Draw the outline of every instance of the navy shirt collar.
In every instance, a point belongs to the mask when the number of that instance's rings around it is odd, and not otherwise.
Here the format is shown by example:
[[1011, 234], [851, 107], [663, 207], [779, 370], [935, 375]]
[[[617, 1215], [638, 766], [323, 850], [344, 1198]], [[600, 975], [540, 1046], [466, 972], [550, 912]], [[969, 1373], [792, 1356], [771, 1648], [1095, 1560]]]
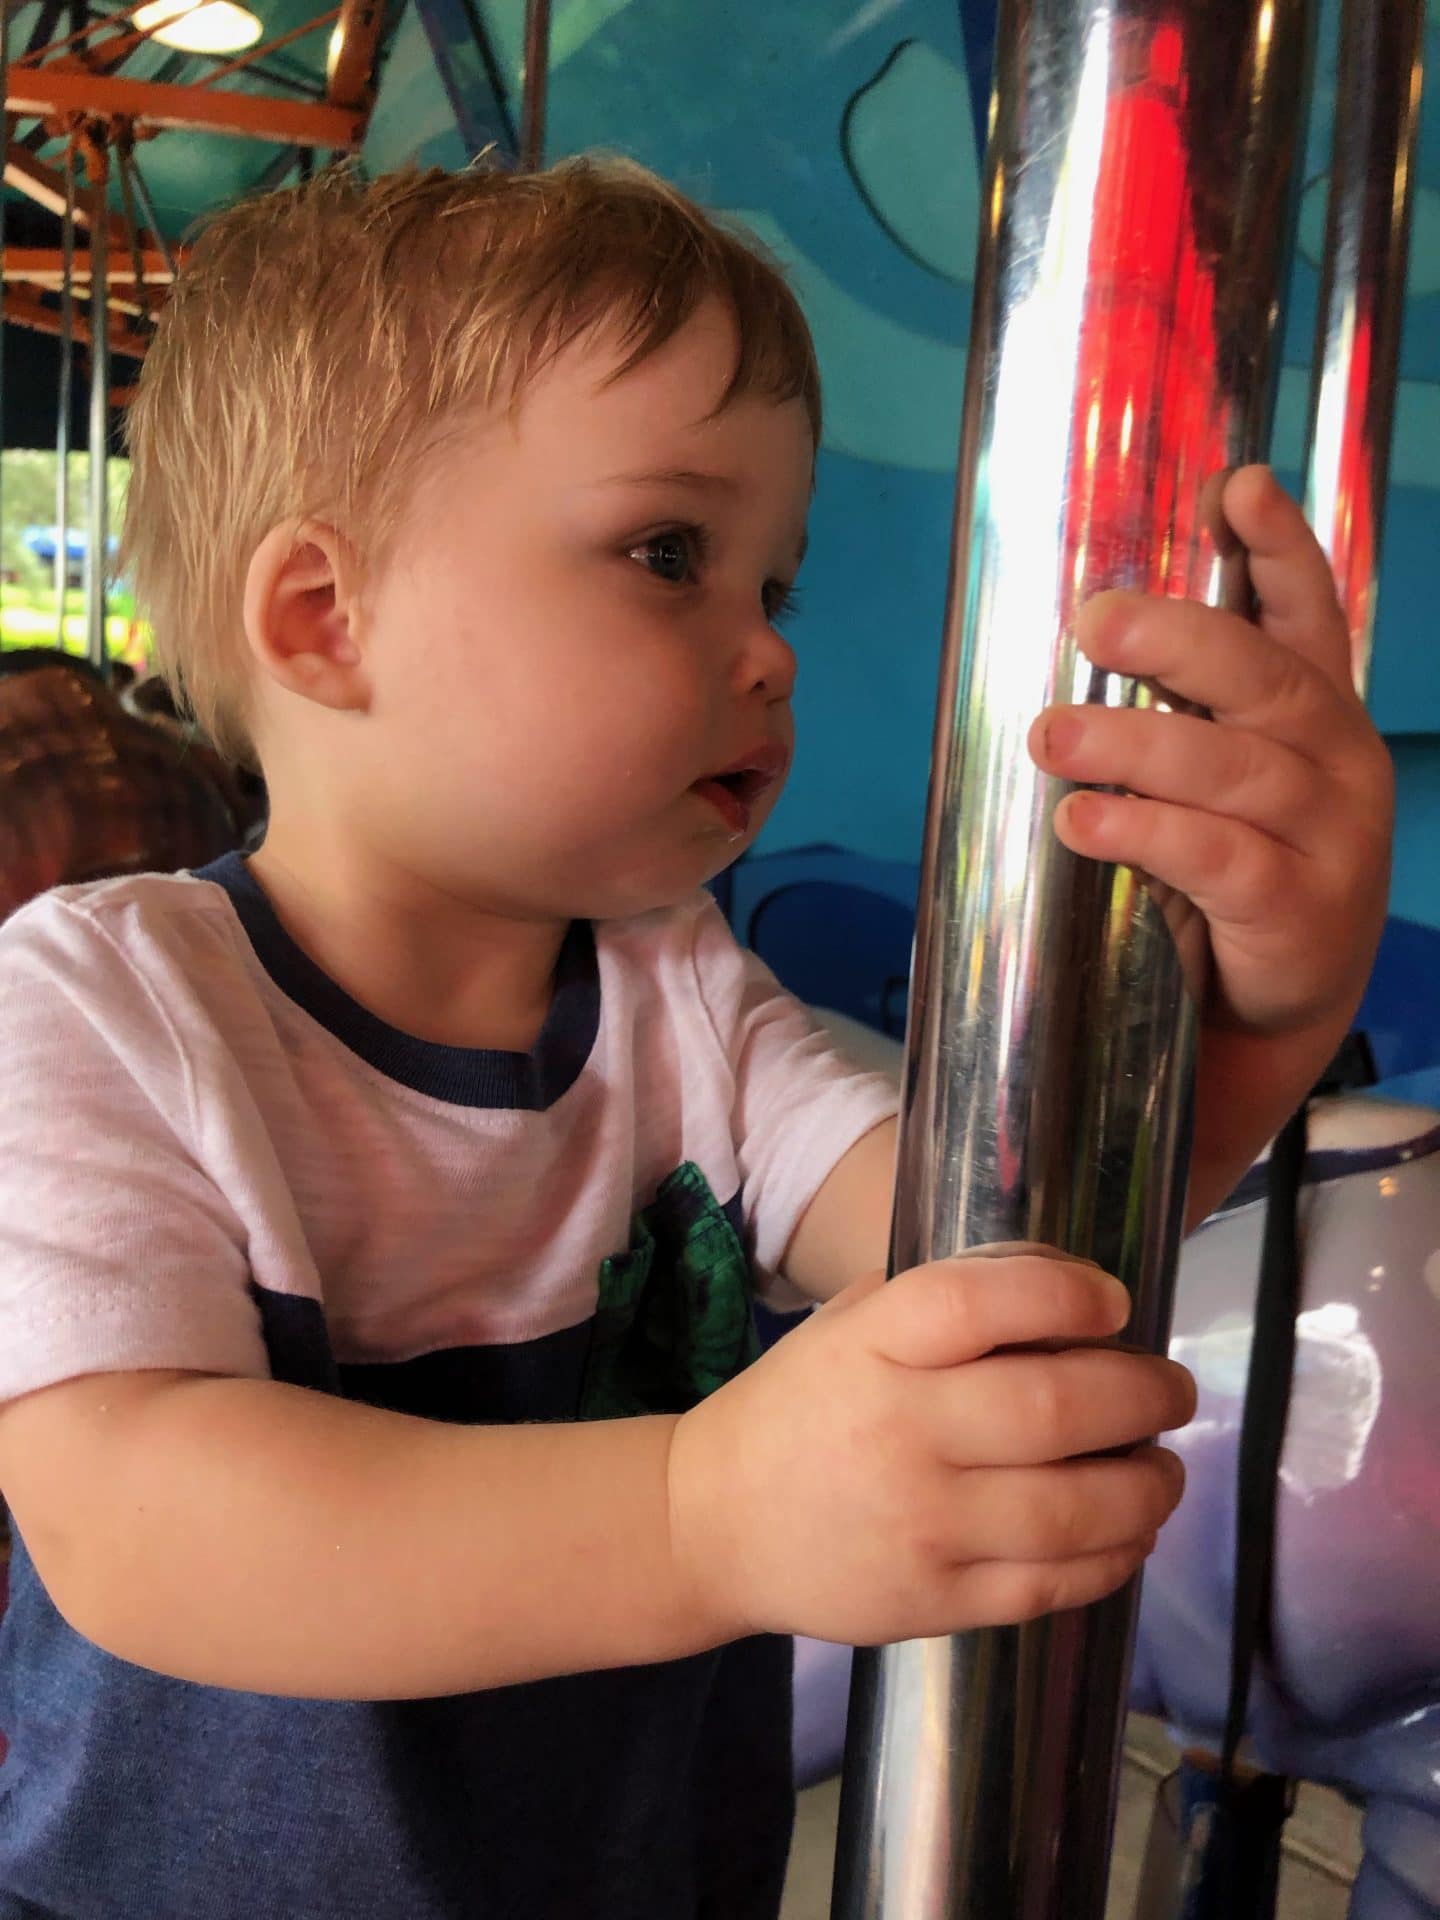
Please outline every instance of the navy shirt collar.
[[232, 853], [196, 872], [196, 877], [220, 886], [227, 894], [244, 931], [266, 972], [288, 997], [369, 1065], [398, 1083], [447, 1103], [474, 1108], [543, 1110], [553, 1105], [576, 1081], [591, 1053], [598, 1033], [600, 1006], [599, 974], [593, 926], [587, 921], [572, 922], [559, 955], [552, 1006], [530, 1053], [456, 1047], [417, 1038], [389, 1025], [350, 997], [291, 939], [243, 855]]

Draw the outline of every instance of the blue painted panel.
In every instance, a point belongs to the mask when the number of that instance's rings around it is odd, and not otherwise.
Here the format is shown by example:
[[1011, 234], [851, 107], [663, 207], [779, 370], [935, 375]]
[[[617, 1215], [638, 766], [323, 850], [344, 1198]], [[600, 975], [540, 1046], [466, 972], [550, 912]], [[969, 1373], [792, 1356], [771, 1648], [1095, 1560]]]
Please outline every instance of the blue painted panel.
[[1369, 704], [1378, 726], [1388, 735], [1440, 734], [1440, 638], [1436, 620], [1437, 588], [1434, 559], [1440, 534], [1440, 506], [1435, 495], [1415, 488], [1398, 487], [1391, 490], [1384, 539]]
[[[1397, 778], [1397, 833], [1390, 903], [1390, 912], [1440, 929], [1440, 731], [1430, 737], [1399, 740], [1391, 743]], [[1440, 976], [1431, 985], [1436, 1000], [1440, 1004]]]
[[[796, 770], [765, 833], [767, 849], [829, 840], [879, 859], [917, 859], [921, 843], [953, 503], [951, 476], [887, 468], [827, 452], [820, 458], [810, 554], [801, 577], [802, 611], [789, 630], [799, 657]], [[958, 395], [936, 398], [957, 411]]]

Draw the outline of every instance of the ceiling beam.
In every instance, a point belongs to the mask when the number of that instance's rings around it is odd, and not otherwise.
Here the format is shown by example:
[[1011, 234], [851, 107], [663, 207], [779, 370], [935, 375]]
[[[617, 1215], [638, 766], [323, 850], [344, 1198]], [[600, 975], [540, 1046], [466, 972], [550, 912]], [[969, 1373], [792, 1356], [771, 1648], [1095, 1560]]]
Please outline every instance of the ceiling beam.
[[[4, 175], [5, 184], [43, 208], [63, 219], [66, 202], [64, 174], [12, 144], [5, 158]], [[111, 247], [123, 249], [128, 246], [128, 236], [123, 220], [113, 213], [110, 220]], [[77, 225], [88, 226], [88, 214], [83, 193], [77, 194], [76, 217]]]
[[363, 132], [363, 117], [349, 107], [270, 97], [255, 93], [194, 87], [97, 75], [52, 64], [32, 67], [12, 63], [6, 82], [6, 108], [20, 115], [72, 115], [123, 119], [159, 128], [177, 128], [263, 139], [305, 146], [350, 150], [357, 145]]
[[[61, 333], [61, 317], [58, 311], [45, 304], [38, 289], [15, 286], [6, 288], [3, 297], [3, 317], [6, 322], [56, 336]], [[117, 319], [111, 318], [109, 330], [110, 352], [138, 361], [144, 359], [145, 345]], [[91, 338], [90, 325], [86, 318], [76, 314], [72, 323], [72, 336], [77, 343], [88, 345]]]
[[[3, 256], [3, 278], [6, 282], [22, 281], [59, 286], [63, 278], [64, 264], [61, 249], [6, 246]], [[141, 256], [144, 281], [168, 284], [173, 277], [168, 263], [159, 251], [147, 249]], [[107, 271], [108, 281], [134, 283], [135, 269], [127, 246], [124, 256], [110, 260]], [[76, 253], [73, 263], [73, 277], [78, 282], [87, 282], [90, 276], [89, 252], [82, 249]]]
[[332, 35], [327, 63], [327, 99], [335, 107], [368, 112], [373, 98], [373, 76], [384, 14], [383, 0], [342, 0], [340, 16]]

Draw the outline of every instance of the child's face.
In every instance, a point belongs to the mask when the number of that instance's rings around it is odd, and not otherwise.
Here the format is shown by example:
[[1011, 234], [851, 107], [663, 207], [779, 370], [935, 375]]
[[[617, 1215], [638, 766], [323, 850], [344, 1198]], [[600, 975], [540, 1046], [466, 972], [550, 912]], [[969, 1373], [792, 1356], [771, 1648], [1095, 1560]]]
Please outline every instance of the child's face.
[[[744, 397], [709, 419], [734, 369], [734, 326], [720, 307], [700, 311], [665, 347], [610, 387], [602, 384], [620, 358], [613, 341], [590, 339], [569, 350], [530, 387], [514, 419], [485, 420], [442, 449], [423, 478], [392, 557], [366, 595], [366, 654], [373, 692], [369, 710], [367, 836], [389, 861], [458, 899], [522, 915], [612, 917], [675, 902], [738, 855], [770, 814], [790, 761], [795, 657], [771, 623], [800, 564], [815, 456], [803, 404]], [[707, 777], [736, 768], [728, 791]]]

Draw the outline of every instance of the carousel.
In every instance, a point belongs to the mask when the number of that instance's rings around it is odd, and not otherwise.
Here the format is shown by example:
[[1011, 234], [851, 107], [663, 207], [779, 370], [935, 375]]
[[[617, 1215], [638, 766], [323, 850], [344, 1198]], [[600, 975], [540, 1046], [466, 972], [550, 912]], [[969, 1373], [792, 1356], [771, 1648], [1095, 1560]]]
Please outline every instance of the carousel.
[[[144, 630], [118, 607], [110, 462], [123, 459], [125, 399], [196, 222], [237, 198], [334, 163], [532, 166], [596, 144], [631, 152], [746, 221], [787, 265], [816, 330], [831, 409], [816, 515], [842, 582], [810, 618], [842, 633], [832, 748], [859, 733], [881, 674], [880, 749], [906, 770], [908, 805], [864, 831], [802, 791], [774, 840], [715, 883], [735, 931], [904, 1089], [891, 1260], [898, 1271], [976, 1243], [1047, 1242], [1099, 1261], [1131, 1289], [1136, 1337], [1185, 1361], [1200, 1382], [1197, 1417], [1178, 1437], [1189, 1488], [1139, 1586], [1094, 1607], [1013, 1628], [862, 1652], [802, 1642], [797, 1649], [796, 1766], [802, 1788], [841, 1778], [829, 1911], [836, 1920], [1255, 1920], [1320, 1911], [1285, 1900], [1283, 1866], [1306, 1857], [1352, 1920], [1440, 1920], [1440, 915], [1396, 912], [1352, 1044], [1224, 1208], [1181, 1244], [1201, 960], [1184, 951], [1144, 875], [1075, 859], [1050, 832], [1057, 789], [1024, 754], [1029, 716], [1056, 698], [1151, 706], [1165, 691], [1088, 667], [1072, 637], [1077, 605], [1113, 585], [1248, 608], [1250, 588], [1217, 516], [1218, 477], [1266, 458], [1302, 489], [1350, 625], [1354, 677], [1395, 741], [1409, 792], [1440, 795], [1440, 681], [1421, 594], [1377, 585], [1405, 542], [1408, 582], [1440, 527], [1437, 390], [1440, 286], [1406, 269], [1440, 251], [1440, 168], [1423, 139], [1424, 0], [810, 0], [773, 13], [669, 0], [351, 0], [311, 18], [292, 0], [11, 1], [6, 10], [3, 389], [6, 448], [54, 446], [54, 521], [23, 533], [28, 566], [48, 568], [51, 625], [0, 650], [0, 918], [51, 886], [120, 873], [197, 867], [264, 834], [263, 784], [226, 766], [149, 673]], [[1116, 1795], [1127, 1764], [1150, 1780], [1154, 1802], [1127, 1875], [1116, 1869]], [[1307, 1782], [1351, 1811], [1349, 1852], [1330, 1856], [1300, 1833]], [[860, 631], [885, 570], [905, 576], [885, 635]]]

